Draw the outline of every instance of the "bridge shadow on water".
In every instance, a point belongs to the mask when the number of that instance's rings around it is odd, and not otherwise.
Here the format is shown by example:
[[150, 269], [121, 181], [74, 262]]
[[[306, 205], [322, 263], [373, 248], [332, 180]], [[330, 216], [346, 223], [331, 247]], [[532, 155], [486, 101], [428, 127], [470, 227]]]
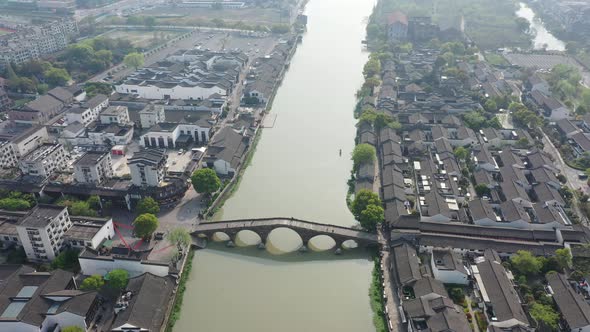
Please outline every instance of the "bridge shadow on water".
[[365, 248], [342, 249], [341, 255], [335, 255], [334, 250], [314, 251], [310, 249], [306, 252], [295, 251], [282, 254], [273, 254], [264, 249], [260, 249], [255, 246], [248, 246], [242, 247], [238, 246], [231, 248], [227, 247], [225, 242], [216, 242], [210, 241], [207, 245], [207, 249], [201, 249], [197, 250], [197, 256], [199, 251], [206, 250], [211, 250], [225, 254], [241, 256], [249, 258], [253, 261], [264, 264], [264, 261], [273, 262], [283, 262], [287, 263], [292, 262], [331, 261], [358, 259], [370, 260], [374, 250]]

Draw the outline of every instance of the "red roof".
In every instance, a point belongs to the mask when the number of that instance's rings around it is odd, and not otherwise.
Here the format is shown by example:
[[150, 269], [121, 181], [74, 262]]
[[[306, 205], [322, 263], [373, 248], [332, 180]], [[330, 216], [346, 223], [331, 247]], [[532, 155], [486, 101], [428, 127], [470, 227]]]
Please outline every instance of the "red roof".
[[401, 23], [405, 25], [408, 25], [408, 21], [407, 16], [403, 13], [399, 11], [395, 11], [397, 12], [394, 12], [388, 16], [388, 24], [391, 25], [395, 23]]

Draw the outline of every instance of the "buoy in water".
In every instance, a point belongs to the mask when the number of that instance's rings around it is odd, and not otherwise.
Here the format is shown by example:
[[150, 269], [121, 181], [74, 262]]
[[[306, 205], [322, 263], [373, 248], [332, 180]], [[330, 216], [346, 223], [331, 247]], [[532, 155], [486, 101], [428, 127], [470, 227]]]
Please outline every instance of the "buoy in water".
[[340, 149], [339, 152], [339, 156], [342, 156], [342, 149]]
[[233, 241], [229, 240], [226, 244], [226, 247], [231, 248], [235, 247], [235, 243]]
[[337, 248], [335, 251], [336, 256], [337, 255], [341, 255], [342, 253], [342, 252], [341, 248]]
[[260, 242], [257, 247], [262, 250], [266, 248], [265, 244], [262, 242]]

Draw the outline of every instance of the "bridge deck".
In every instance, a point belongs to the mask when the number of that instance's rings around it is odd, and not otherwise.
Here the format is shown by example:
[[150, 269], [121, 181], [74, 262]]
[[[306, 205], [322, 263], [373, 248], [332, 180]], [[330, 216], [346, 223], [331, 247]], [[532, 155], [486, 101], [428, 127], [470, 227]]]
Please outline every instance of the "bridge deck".
[[232, 230], [254, 230], [258, 228], [266, 228], [270, 227], [275, 228], [284, 227], [296, 230], [306, 230], [315, 232], [319, 235], [324, 234], [328, 235], [331, 234], [349, 238], [373, 242], [377, 242], [377, 235], [364, 231], [351, 228], [312, 222], [297, 219], [285, 218], [265, 218], [263, 219], [252, 219], [236, 220], [216, 222], [202, 223], [194, 228], [194, 233], [209, 232], [217, 231], [222, 232]]

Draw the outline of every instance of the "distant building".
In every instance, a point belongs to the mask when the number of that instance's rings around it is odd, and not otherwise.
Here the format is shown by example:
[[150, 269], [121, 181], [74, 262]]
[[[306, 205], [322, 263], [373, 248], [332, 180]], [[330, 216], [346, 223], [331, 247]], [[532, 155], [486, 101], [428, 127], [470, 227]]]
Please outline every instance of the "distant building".
[[439, 32], [439, 27], [435, 24], [432, 23], [431, 17], [410, 17], [408, 20], [408, 29], [407, 33], [408, 39], [414, 42], [423, 42], [433, 40], [431, 39], [436, 38]]
[[100, 184], [113, 177], [113, 171], [110, 153], [106, 152], [87, 152], [79, 159], [74, 164], [74, 177], [77, 182], [86, 183], [91, 183]]
[[130, 119], [128, 109], [126, 106], [110, 106], [100, 114], [100, 122], [103, 124], [112, 124], [112, 123], [124, 125], [130, 123]]
[[550, 292], [562, 315], [563, 319], [567, 325], [563, 331], [578, 332], [586, 332], [590, 331], [590, 306], [582, 295], [572, 288], [571, 282], [567, 280], [565, 275], [558, 273], [552, 273], [545, 275], [550, 288]]
[[396, 11], [389, 15], [387, 19], [387, 33], [390, 40], [395, 41], [402, 41], [407, 39], [408, 33], [408, 19], [406, 15], [402, 12]]
[[66, 151], [61, 144], [53, 144], [45, 143], [21, 158], [19, 167], [23, 174], [35, 176], [39, 176], [43, 178], [47, 178], [58, 171], [64, 171], [67, 167]]
[[204, 119], [194, 124], [163, 122], [157, 124], [150, 128], [149, 131], [144, 134], [140, 137], [140, 145], [144, 147], [156, 147], [173, 149], [175, 148], [186, 147], [194, 142], [198, 144], [206, 144], [209, 140], [209, 136], [211, 125]]
[[59, 253], [64, 243], [63, 235], [72, 225], [68, 212], [66, 207], [50, 205], [45, 205], [39, 204], [30, 211], [28, 215], [21, 220], [16, 226], [18, 234], [28, 259], [32, 261], [52, 261]]
[[12, 104], [11, 100], [9, 99], [7, 94], [3, 87], [0, 87], [0, 111], [7, 111], [10, 107]]
[[0, 125], [0, 167], [7, 168], [18, 167], [19, 159], [44, 143], [48, 141], [48, 133], [46, 127], [37, 125], [33, 126], [24, 124], [17, 124], [13, 122], [7, 121]]
[[14, 108], [8, 112], [9, 119], [18, 123], [35, 124], [43, 124], [55, 116], [63, 111], [65, 104], [55, 97], [48, 95], [43, 95], [19, 108]]
[[161, 184], [165, 176], [167, 159], [168, 157], [165, 150], [157, 149], [143, 149], [135, 153], [127, 162], [130, 170], [133, 184], [137, 186], [149, 186], [156, 187]]
[[140, 119], [140, 123], [141, 127], [145, 129], [150, 128], [157, 124], [165, 121], [165, 116], [164, 105], [147, 104], [139, 113]]
[[446, 284], [458, 284], [467, 285], [469, 282], [467, 270], [463, 264], [461, 259], [458, 254], [454, 252], [450, 249], [434, 249], [432, 252], [431, 265], [434, 278]]

